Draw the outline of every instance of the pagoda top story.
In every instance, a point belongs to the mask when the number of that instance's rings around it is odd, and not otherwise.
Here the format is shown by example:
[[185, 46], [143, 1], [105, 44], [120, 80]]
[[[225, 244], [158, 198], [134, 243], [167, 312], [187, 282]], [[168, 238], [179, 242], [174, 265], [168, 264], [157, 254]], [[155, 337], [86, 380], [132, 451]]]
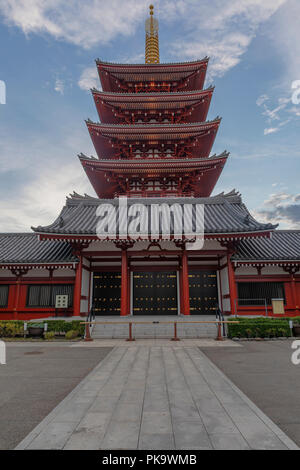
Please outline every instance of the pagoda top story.
[[154, 8], [151, 4], [149, 17], [145, 25], [145, 64], [119, 64], [96, 61], [102, 88], [101, 92], [95, 88], [91, 90], [100, 121], [95, 123], [88, 119], [86, 124], [96, 151], [97, 158], [88, 158], [81, 153], [80, 161], [91, 183], [99, 198], [110, 199], [125, 195], [130, 198], [165, 197], [208, 197], [212, 193], [229, 155], [225, 152], [218, 156], [210, 155], [221, 121], [219, 117], [208, 122], [207, 116], [215, 87], [203, 88], [208, 64], [208, 56], [201, 60], [183, 63], [160, 64], [159, 51], [158, 21], [154, 16]]
[[179, 63], [160, 63], [159, 52], [158, 20], [154, 16], [154, 7], [150, 4], [150, 15], [145, 24], [145, 64], [124, 64], [104, 62], [97, 58], [96, 63], [103, 91], [117, 93], [136, 93], [173, 92], [201, 90], [203, 89], [209, 57], [194, 61]]

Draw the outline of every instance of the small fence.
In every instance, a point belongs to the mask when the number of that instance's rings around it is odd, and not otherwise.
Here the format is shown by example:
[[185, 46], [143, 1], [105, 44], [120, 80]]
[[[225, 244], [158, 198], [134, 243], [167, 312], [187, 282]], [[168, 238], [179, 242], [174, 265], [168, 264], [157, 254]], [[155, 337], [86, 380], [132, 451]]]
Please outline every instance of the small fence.
[[108, 322], [104, 321], [100, 322], [92, 321], [94, 322], [81, 322], [81, 324], [85, 324], [85, 334], [84, 341], [93, 341], [91, 334], [90, 328], [97, 324], [107, 325], [110, 324], [117, 324], [128, 325], [128, 337], [125, 341], [135, 341], [136, 337], [133, 337], [133, 333], [132, 326], [138, 324], [148, 325], [159, 324], [174, 324], [174, 334], [170, 341], [180, 341], [178, 334], [178, 325], [183, 324], [183, 325], [194, 324], [217, 324], [217, 334], [216, 341], [221, 341], [225, 340], [226, 336], [224, 331], [222, 332], [222, 325], [224, 326], [227, 324], [236, 324], [240, 321], [233, 321], [216, 320], [212, 321], [148, 321], [116, 321]]
[[235, 316], [239, 315], [238, 314], [238, 307], [264, 307], [265, 311], [265, 315], [268, 316], [268, 303], [266, 298], [239, 298], [234, 300], [236, 301], [234, 302], [235, 306]]

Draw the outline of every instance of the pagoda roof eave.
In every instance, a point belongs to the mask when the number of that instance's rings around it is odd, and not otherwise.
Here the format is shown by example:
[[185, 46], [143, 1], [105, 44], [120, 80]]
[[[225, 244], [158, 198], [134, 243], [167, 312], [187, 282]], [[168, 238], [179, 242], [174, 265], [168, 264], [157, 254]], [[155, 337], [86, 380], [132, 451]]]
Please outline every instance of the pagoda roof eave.
[[206, 56], [204, 58], [193, 61], [179, 62], [173, 62], [153, 64], [144, 64], [146, 63], [129, 64], [113, 62], [103, 61], [99, 59], [99, 58], [95, 60], [96, 64], [101, 66], [113, 68], [119, 68], [130, 69], [134, 68], [149, 69], [153, 69], [151, 70], [167, 67], [189, 67], [204, 63], [208, 63], [210, 57]]
[[148, 123], [130, 125], [124, 124], [115, 124], [97, 123], [90, 120], [89, 119], [85, 121], [88, 128], [92, 128], [93, 127], [102, 132], [108, 134], [117, 132], [123, 134], [132, 134], [140, 132], [145, 133], [145, 131], [150, 133], [158, 133], [159, 131], [171, 133], [181, 133], [181, 131], [185, 131], [185, 133], [192, 132], [204, 130], [220, 124], [222, 118], [218, 116], [213, 120], [202, 122], [185, 124], [185, 123], [178, 124], [170, 123], [154, 123], [146, 124]]
[[193, 98], [211, 93], [213, 92], [215, 88], [213, 85], [209, 87], [201, 90], [189, 91], [181, 91], [158, 93], [160, 92], [144, 93], [118, 93], [107, 91], [102, 91], [95, 88], [91, 88], [92, 95], [98, 95], [103, 99], [107, 98], [112, 99], [116, 101], [127, 100], [141, 101], [141, 99], [146, 99], [153, 102], [153, 97], [161, 101], [166, 101], [170, 100], [170, 98], [174, 99], [189, 98]]
[[[178, 171], [183, 172], [187, 170], [191, 171], [195, 170], [198, 171], [204, 168], [211, 168], [215, 166], [224, 165], [229, 155], [228, 151], [217, 156], [216, 155], [206, 158], [188, 160], [190, 159], [167, 159], [163, 160], [159, 159], [146, 159], [116, 160], [101, 159], [101, 160], [86, 157], [83, 155], [79, 155], [79, 158], [83, 166], [87, 166], [96, 170], [130, 172], [150, 171], [165, 171], [169, 172]], [[172, 170], [169, 169], [171, 165]]]

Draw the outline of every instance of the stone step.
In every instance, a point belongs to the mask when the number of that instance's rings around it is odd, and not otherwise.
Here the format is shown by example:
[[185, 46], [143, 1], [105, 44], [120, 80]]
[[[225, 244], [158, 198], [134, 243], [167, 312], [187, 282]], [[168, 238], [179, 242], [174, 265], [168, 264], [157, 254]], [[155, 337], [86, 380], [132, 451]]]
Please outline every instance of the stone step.
[[[103, 318], [98, 317], [96, 321], [102, 321], [105, 323], [94, 325], [92, 331], [92, 337], [96, 339], [105, 338], [127, 338], [129, 334], [129, 326], [126, 324], [121, 324], [117, 322], [127, 323], [136, 321], [141, 323], [131, 325], [133, 337], [140, 338], [170, 338], [174, 336], [174, 323], [168, 324], [163, 322], [172, 322], [176, 320], [169, 317], [142, 317], [132, 317], [124, 319], [119, 319], [107, 317]], [[187, 323], [190, 321], [212, 321], [216, 318], [209, 316], [205, 316], [198, 317], [187, 320], [180, 317], [177, 324], [177, 335], [181, 338], [214, 338], [217, 334], [217, 326], [213, 323]]]

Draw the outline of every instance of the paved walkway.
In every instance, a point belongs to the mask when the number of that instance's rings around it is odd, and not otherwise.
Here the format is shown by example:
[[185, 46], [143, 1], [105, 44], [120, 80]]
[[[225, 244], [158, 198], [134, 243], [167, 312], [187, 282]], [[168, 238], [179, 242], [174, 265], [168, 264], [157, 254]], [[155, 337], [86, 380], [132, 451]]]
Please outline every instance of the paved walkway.
[[181, 346], [177, 345], [155, 346], [124, 346], [115, 348], [19, 445], [16, 449], [189, 449], [280, 449], [297, 448], [295, 444], [236, 387], [223, 374], [197, 347]]

